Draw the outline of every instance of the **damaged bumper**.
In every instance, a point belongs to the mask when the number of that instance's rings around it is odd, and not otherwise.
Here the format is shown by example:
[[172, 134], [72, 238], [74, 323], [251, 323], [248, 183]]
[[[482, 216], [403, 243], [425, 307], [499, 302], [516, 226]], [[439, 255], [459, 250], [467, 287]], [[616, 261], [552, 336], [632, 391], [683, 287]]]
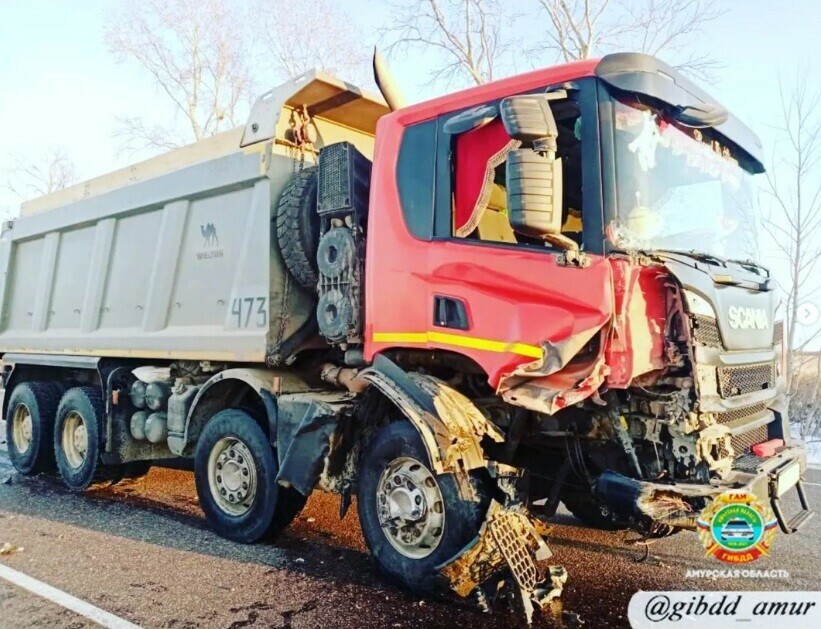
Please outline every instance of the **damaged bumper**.
[[[801, 481], [806, 465], [806, 452], [802, 446], [783, 448], [779, 453], [767, 458], [761, 458], [750, 455], [739, 457], [735, 460], [732, 470], [719, 481], [708, 484], [668, 484], [640, 481], [609, 471], [605, 472], [597, 479], [594, 490], [598, 497], [614, 511], [628, 518], [641, 519], [657, 524], [695, 530], [699, 514], [716, 496], [729, 490], [746, 491], [771, 504], [782, 531], [787, 534], [797, 531], [815, 514], [809, 506]], [[788, 521], [782, 510], [781, 499], [793, 489], [797, 492], [801, 509]]]
[[550, 566], [545, 574], [537, 563], [551, 558], [552, 554], [542, 536], [546, 531], [543, 524], [530, 516], [523, 507], [508, 508], [493, 500], [477, 537], [456, 556], [438, 568], [452, 591], [463, 597], [476, 595], [480, 603], [486, 605], [486, 594], [481, 587], [508, 569], [519, 590], [523, 607], [529, 624], [535, 606], [543, 608], [552, 600], [560, 596], [567, 577], [565, 569], [560, 566]]

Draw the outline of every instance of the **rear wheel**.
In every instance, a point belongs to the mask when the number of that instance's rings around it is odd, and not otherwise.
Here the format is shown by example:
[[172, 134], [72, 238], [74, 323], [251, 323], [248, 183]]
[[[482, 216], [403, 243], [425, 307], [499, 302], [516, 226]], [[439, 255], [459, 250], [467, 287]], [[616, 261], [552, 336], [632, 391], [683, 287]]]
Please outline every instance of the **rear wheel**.
[[102, 465], [100, 458], [100, 429], [105, 412], [101, 390], [97, 387], [77, 387], [68, 390], [62, 397], [57, 411], [54, 429], [54, 452], [57, 468], [65, 485], [73, 491], [82, 491], [94, 483], [103, 482], [115, 478], [119, 471], [118, 467], [107, 468]]
[[228, 409], [215, 414], [202, 431], [195, 455], [195, 480], [200, 503], [209, 524], [218, 534], [234, 541], [250, 543], [277, 533], [291, 522], [304, 504], [305, 498], [294, 489], [281, 487], [276, 482], [278, 467], [276, 456], [264, 432], [250, 415], [238, 409]]
[[145, 476], [150, 472], [151, 466], [151, 461], [134, 461], [117, 466], [116, 474], [111, 480], [111, 485], [122, 483], [126, 484], [130, 482], [137, 481]]
[[477, 535], [488, 506], [487, 501], [474, 502], [461, 499], [454, 479], [450, 474], [439, 475], [434, 472], [421, 438], [414, 427], [408, 422], [400, 421], [388, 425], [377, 434], [367, 449], [360, 466], [357, 504], [362, 531], [369, 549], [382, 570], [391, 577], [410, 588], [425, 591], [434, 590], [437, 567], [460, 551]]
[[6, 436], [10, 461], [19, 473], [26, 475], [44, 471], [51, 471], [54, 467], [54, 458], [52, 444], [52, 437], [55, 416], [60, 397], [59, 389], [50, 383], [30, 382], [17, 385], [13, 390], [10, 397], [7, 411]]

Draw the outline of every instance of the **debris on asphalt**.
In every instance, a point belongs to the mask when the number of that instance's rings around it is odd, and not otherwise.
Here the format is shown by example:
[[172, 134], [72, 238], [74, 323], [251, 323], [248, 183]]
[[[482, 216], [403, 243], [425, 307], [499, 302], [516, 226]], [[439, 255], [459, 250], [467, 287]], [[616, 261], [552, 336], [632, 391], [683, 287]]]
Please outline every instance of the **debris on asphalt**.
[[579, 614], [574, 612], [568, 611], [562, 611], [562, 619], [566, 626], [571, 627], [579, 627], [585, 624], [585, 621], [581, 618]]
[[0, 556], [6, 555], [10, 555], [16, 553], [24, 551], [24, 548], [16, 546], [8, 542], [4, 542], [0, 547]]

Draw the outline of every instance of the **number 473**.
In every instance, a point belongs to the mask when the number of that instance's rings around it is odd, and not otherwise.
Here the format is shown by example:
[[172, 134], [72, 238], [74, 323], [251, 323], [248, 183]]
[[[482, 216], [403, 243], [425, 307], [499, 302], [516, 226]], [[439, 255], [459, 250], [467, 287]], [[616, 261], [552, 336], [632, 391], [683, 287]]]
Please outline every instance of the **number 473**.
[[245, 298], [235, 298], [232, 302], [231, 314], [235, 316], [238, 328], [247, 328], [251, 326], [253, 316], [253, 325], [256, 327], [265, 327], [267, 323], [266, 297], [247, 297]]

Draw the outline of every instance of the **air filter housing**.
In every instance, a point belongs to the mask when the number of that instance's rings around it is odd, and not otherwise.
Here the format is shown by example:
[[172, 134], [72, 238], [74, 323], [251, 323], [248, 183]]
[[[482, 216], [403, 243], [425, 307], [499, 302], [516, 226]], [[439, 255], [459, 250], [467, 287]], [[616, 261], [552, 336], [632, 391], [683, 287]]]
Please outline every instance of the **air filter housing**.
[[368, 200], [371, 171], [371, 162], [349, 142], [341, 142], [324, 147], [320, 152], [319, 161], [317, 211], [321, 217], [333, 218], [352, 214], [355, 221], [360, 225], [367, 215]]

